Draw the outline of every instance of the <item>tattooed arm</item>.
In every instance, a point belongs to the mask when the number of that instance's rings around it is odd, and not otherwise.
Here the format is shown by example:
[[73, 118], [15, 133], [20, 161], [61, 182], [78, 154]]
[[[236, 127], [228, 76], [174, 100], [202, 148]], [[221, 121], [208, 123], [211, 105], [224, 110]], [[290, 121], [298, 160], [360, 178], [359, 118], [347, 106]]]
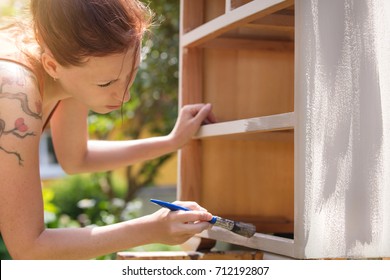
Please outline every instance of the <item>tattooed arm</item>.
[[12, 255], [15, 247], [17, 252], [19, 248], [28, 251], [30, 246], [44, 229], [43, 216], [43, 208], [39, 170], [39, 137], [41, 133], [42, 125], [40, 108], [41, 100], [36, 81], [33, 75], [23, 67], [13, 63], [0, 61], [0, 185], [0, 229], [3, 237]]
[[[28, 85], [37, 85], [36, 79], [31, 73], [21, 66], [7, 62], [0, 62], [0, 73], [2, 73], [0, 81], [0, 102], [2, 102], [2, 109], [0, 112], [0, 150], [4, 155], [5, 159], [11, 156], [11, 158], [16, 159], [19, 165], [23, 166], [23, 158], [18, 149], [8, 143], [14, 143], [14, 139], [18, 143], [26, 138], [38, 136], [34, 131], [30, 130], [26, 122], [36, 122], [41, 123], [41, 102], [39, 92], [37, 96], [38, 98], [32, 102], [29, 102], [27, 94], [19, 90]], [[35, 105], [33, 109], [29, 109], [32, 104]]]

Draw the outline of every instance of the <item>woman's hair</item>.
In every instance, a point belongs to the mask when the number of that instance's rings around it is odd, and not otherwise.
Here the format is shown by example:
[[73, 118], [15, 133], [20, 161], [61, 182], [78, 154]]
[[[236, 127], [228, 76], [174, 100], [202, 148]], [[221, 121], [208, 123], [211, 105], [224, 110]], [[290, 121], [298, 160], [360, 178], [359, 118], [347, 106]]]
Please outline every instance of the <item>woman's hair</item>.
[[112, 54], [123, 53], [131, 47], [138, 48], [144, 33], [150, 25], [152, 18], [152, 13], [145, 5], [137, 0], [31, 0], [31, 10], [33, 18], [35, 36], [40, 45], [48, 47], [55, 59], [63, 66], [77, 66], [82, 65], [86, 58], [90, 56], [98, 57]]

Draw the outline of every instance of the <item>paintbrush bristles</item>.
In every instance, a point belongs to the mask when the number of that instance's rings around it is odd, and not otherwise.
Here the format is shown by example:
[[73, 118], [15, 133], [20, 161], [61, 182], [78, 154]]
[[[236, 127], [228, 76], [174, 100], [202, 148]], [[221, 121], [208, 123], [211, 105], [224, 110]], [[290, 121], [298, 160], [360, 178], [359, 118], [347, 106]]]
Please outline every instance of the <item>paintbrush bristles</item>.
[[256, 232], [256, 227], [252, 224], [245, 223], [241, 222], [235, 222], [235, 224], [232, 230], [232, 232], [234, 232], [238, 234], [249, 238], [253, 236]]
[[228, 230], [245, 237], [251, 238], [254, 235], [256, 231], [256, 227], [252, 224], [245, 223], [241, 222], [237, 222], [219, 217], [216, 217], [216, 221], [214, 225]]

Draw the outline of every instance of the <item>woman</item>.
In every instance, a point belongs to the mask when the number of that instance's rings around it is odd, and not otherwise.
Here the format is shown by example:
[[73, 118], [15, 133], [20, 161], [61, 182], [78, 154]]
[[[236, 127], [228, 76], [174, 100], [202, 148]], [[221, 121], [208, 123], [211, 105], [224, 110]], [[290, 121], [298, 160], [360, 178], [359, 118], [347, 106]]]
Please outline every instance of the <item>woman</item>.
[[140, 140], [124, 141], [88, 141], [87, 118], [89, 110], [103, 114], [120, 108], [122, 104], [130, 99], [129, 90], [135, 77], [140, 59], [140, 45], [143, 34], [149, 24], [150, 13], [143, 4], [135, 0], [31, 0], [35, 40], [29, 38], [28, 30], [15, 26], [0, 31], [0, 146], [0, 232], [12, 257], [16, 259], [86, 259], [140, 245], [150, 243], [178, 244], [209, 227], [210, 214], [194, 202], [179, 202], [195, 211], [186, 212], [182, 211], [174, 212], [162, 209], [153, 214], [136, 219], [102, 227], [69, 229], [46, 229], [44, 225], [41, 186], [39, 174], [39, 138], [49, 119], [56, 155], [61, 165], [67, 173], [93, 172], [113, 169], [160, 156], [174, 151], [183, 146], [197, 131], [202, 122], [214, 120], [209, 104], [194, 104], [181, 109], [176, 125], [169, 135]]

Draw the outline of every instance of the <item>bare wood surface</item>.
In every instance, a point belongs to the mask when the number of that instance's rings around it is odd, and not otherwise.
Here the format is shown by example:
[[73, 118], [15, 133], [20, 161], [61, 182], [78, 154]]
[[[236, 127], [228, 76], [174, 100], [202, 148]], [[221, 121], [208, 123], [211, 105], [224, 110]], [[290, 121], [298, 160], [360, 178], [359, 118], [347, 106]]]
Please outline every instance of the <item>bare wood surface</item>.
[[282, 217], [290, 221], [294, 221], [294, 141], [260, 141], [228, 140], [216, 138], [202, 140], [202, 182], [199, 186], [201, 195], [200, 203], [211, 212], [221, 216], [234, 214], [235, 215], [267, 217]]
[[204, 1], [202, 0], [181, 0], [180, 4], [181, 14], [180, 22], [181, 20], [181, 26], [180, 30], [182, 35], [194, 29], [202, 24], [204, 19]]
[[[201, 191], [199, 187], [201, 184], [202, 171], [201, 166], [201, 159], [202, 155], [201, 150], [201, 143], [197, 140], [193, 140], [179, 151], [178, 156], [179, 161], [178, 166], [178, 199], [183, 200], [187, 200], [200, 201]], [[185, 106], [183, 105], [202, 102], [202, 49], [182, 49], [180, 56], [180, 68], [181, 76], [179, 84], [179, 97], [180, 107]]]
[[221, 122], [265, 116], [285, 113], [294, 111], [294, 53], [289, 51], [287, 52], [280, 52], [242, 49], [244, 50], [224, 49], [204, 49], [203, 70], [203, 100], [212, 104], [217, 120]]
[[209, 41], [204, 44], [200, 45], [200, 47], [207, 48], [227, 49], [244, 50], [256, 50], [275, 51], [279, 51], [284, 52], [289, 51], [294, 52], [294, 42], [284, 41], [263, 40], [240, 38], [228, 38], [220, 37], [222, 38], [217, 38]]

